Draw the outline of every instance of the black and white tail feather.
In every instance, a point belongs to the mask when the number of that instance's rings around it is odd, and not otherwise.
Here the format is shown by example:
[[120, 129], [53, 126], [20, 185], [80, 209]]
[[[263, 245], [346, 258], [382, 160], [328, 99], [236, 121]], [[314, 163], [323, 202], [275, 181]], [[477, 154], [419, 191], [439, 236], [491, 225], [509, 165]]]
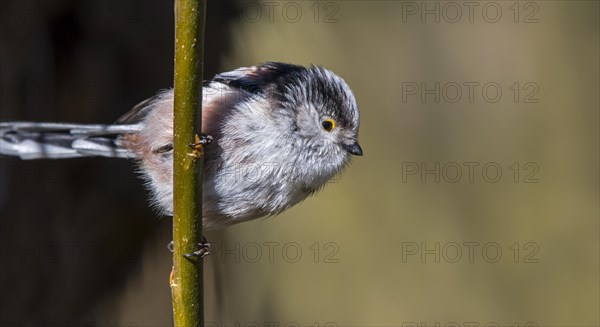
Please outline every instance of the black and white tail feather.
[[17, 156], [24, 160], [35, 159], [57, 159], [83, 157], [98, 156], [117, 158], [133, 158], [134, 154], [120, 146], [120, 136], [124, 134], [138, 133], [142, 128], [141, 124], [116, 124], [112, 125], [55, 123], [23, 122], [0, 122], [0, 155]]

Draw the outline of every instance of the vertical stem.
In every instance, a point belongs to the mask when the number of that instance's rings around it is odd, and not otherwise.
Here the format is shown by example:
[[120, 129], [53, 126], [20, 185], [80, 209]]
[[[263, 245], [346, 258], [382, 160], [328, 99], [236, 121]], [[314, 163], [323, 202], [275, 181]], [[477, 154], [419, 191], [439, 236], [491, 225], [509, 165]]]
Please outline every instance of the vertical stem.
[[189, 144], [193, 143], [195, 134], [201, 132], [201, 102], [202, 96], [204, 32], [206, 5], [204, 0], [175, 0], [175, 63], [174, 86], [174, 150], [173, 165], [174, 169], [173, 182], [173, 273], [171, 283], [174, 318], [174, 325], [178, 327], [204, 326], [203, 297], [203, 270], [202, 259], [190, 260], [182, 255], [196, 251], [202, 239], [202, 177], [203, 159], [190, 156], [191, 150]]

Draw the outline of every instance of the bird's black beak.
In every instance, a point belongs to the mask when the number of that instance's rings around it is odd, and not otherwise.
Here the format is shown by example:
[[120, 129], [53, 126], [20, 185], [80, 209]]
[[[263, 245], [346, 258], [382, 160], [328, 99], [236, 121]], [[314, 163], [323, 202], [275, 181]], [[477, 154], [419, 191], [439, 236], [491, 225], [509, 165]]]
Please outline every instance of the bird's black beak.
[[346, 151], [349, 153], [353, 155], [362, 156], [363, 154], [363, 153], [362, 149], [358, 143], [358, 142], [355, 141], [355, 142], [349, 144], [345, 144], [343, 145]]

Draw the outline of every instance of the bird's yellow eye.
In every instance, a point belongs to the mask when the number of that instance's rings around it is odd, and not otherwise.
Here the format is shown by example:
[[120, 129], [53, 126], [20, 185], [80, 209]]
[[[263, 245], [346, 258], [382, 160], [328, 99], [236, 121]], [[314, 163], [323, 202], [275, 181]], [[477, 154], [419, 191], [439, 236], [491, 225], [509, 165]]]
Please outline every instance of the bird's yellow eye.
[[329, 132], [333, 130], [335, 127], [335, 121], [332, 119], [329, 118], [324, 120], [321, 123], [324, 129]]

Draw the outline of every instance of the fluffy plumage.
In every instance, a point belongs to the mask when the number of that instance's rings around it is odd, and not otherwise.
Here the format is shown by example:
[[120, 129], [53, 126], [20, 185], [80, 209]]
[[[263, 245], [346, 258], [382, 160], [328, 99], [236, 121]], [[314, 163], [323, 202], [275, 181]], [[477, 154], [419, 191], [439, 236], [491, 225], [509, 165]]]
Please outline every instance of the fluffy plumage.
[[[331, 71], [317, 66], [305, 67], [282, 63], [269, 62], [259, 66], [243, 68], [217, 75], [204, 83], [202, 116], [204, 133], [214, 136], [213, 142], [205, 148], [205, 164], [203, 194], [203, 225], [207, 228], [218, 228], [260, 217], [277, 214], [296, 204], [323, 187], [326, 182], [349, 163], [351, 154], [362, 155], [362, 149], [358, 145], [359, 113], [354, 96], [346, 83]], [[1, 153], [21, 156], [26, 159], [43, 157], [58, 158], [73, 156], [98, 155], [121, 157], [133, 157], [139, 162], [140, 170], [152, 194], [153, 203], [164, 214], [172, 215], [172, 187], [173, 91], [167, 90], [137, 106], [119, 120], [117, 125], [89, 127], [85, 125], [50, 124], [38, 130], [29, 124], [26, 130], [14, 123], [2, 123], [0, 127]], [[336, 126], [328, 131], [322, 123], [326, 120], [333, 121]], [[33, 148], [24, 144], [33, 140], [37, 143]], [[56, 144], [60, 144], [61, 151], [56, 151]]]

